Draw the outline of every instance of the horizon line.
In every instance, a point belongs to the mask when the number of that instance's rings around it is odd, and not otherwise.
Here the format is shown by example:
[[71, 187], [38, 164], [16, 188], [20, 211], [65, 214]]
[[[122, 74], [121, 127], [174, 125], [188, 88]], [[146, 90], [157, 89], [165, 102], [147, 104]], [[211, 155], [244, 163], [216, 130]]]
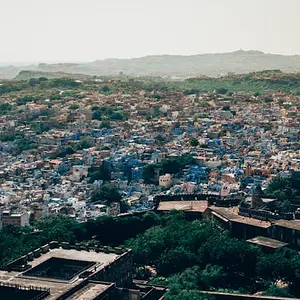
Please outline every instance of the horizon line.
[[42, 64], [66, 64], [68, 63], [73, 64], [77, 64], [92, 63], [97, 61], [114, 60], [124, 60], [139, 59], [148, 57], [167, 56], [189, 57], [201, 55], [209, 55], [228, 54], [242, 52], [255, 52], [263, 54], [268, 55], [291, 56], [289, 57], [295, 56], [299, 56], [300, 53], [289, 54], [285, 54], [272, 52], [266, 52], [258, 50], [248, 50], [241, 49], [232, 51], [224, 52], [207, 52], [192, 54], [170, 54], [166, 53], [160, 54], [149, 54], [141, 56], [123, 57], [108, 57], [100, 59], [88, 60], [50, 60], [28, 61], [10, 61], [6, 62], [4, 61], [0, 61], [0, 67], [21, 66], [35, 65]]

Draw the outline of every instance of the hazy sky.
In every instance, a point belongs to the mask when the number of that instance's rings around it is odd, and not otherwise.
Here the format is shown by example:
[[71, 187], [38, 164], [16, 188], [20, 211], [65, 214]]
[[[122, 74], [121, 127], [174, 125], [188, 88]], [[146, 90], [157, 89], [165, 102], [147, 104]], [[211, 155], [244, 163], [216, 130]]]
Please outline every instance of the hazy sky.
[[0, 62], [51, 61], [90, 61], [99, 59], [116, 57], [120, 58], [137, 57], [156, 54], [192, 54], [212, 52], [226, 52], [241, 49], [248, 50], [250, 49], [273, 53], [292, 54], [300, 54], [300, 0], [0, 0]]

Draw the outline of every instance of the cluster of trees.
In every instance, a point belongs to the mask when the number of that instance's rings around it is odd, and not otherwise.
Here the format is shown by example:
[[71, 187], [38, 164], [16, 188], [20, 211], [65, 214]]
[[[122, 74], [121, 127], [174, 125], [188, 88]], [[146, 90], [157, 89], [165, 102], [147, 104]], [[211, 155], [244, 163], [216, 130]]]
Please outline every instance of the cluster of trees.
[[[135, 238], [126, 242], [126, 246], [133, 249], [133, 258], [137, 268], [149, 265], [155, 267], [158, 276], [152, 283], [170, 286], [170, 295], [178, 298], [183, 289], [197, 294], [199, 290], [223, 290], [236, 291], [244, 293], [253, 293], [266, 290], [269, 295], [277, 295], [281, 294], [298, 295], [300, 291], [299, 287], [300, 281], [300, 267], [299, 254], [295, 251], [287, 249], [277, 251], [273, 254], [268, 255], [263, 252], [259, 248], [248, 243], [229, 236], [229, 233], [218, 231], [211, 222], [197, 220], [190, 222], [186, 221], [183, 214], [176, 212], [163, 219], [159, 225], [149, 229]], [[289, 287], [283, 290], [274, 286], [278, 279], [288, 283]]]
[[278, 175], [271, 180], [266, 190], [266, 193], [274, 195], [279, 200], [276, 204], [276, 209], [280, 212], [290, 212], [295, 210], [291, 203], [296, 196], [300, 196], [300, 175], [298, 172], [294, 172], [288, 176], [284, 176]]
[[49, 124], [51, 123], [45, 122], [37, 121], [39, 122], [32, 122], [31, 127], [32, 130], [38, 134], [40, 134], [44, 132], [46, 132], [52, 129], [54, 127]]
[[114, 203], [119, 203], [120, 205], [120, 213], [124, 213], [128, 212], [129, 208], [129, 206], [127, 202], [126, 201], [122, 201], [122, 196], [117, 185], [110, 183], [105, 183], [99, 187], [96, 187], [93, 191], [91, 197], [91, 201], [93, 202], [100, 203], [105, 205], [110, 206]]
[[29, 84], [29, 86], [33, 87], [37, 85], [38, 84], [39, 84], [48, 80], [48, 78], [44, 77], [41, 77], [37, 78], [30, 78], [28, 82]]
[[288, 176], [284, 176], [278, 175], [271, 180], [268, 186], [266, 191], [267, 193], [271, 193], [277, 196], [278, 198], [283, 199], [291, 199], [295, 196], [300, 194], [300, 173], [298, 172], [293, 172], [292, 174]]
[[102, 129], [110, 129], [111, 128], [110, 121], [108, 120], [105, 120], [101, 121], [99, 128]]
[[13, 106], [9, 103], [5, 102], [1, 102], [0, 105], [0, 112], [1, 116], [3, 114], [9, 113], [7, 112], [11, 111], [12, 107]]
[[80, 86], [81, 84], [80, 82], [75, 80], [71, 78], [60, 78], [48, 79], [45, 77], [41, 77], [39, 78], [31, 78], [28, 80], [17, 81], [6, 83], [0, 85], [0, 95], [12, 92], [17, 92], [26, 89], [33, 89], [31, 88], [39, 89], [60, 88], [75, 88]]
[[76, 103], [72, 104], [69, 106], [70, 111], [71, 110], [76, 110], [80, 108], [80, 105]]
[[162, 175], [168, 173], [172, 174], [176, 174], [180, 172], [188, 165], [193, 164], [194, 160], [191, 156], [187, 155], [183, 155], [183, 156], [176, 158], [169, 158], [157, 164], [150, 164], [144, 167], [143, 172], [143, 179], [145, 183], [149, 184], [153, 184], [157, 183], [157, 176], [155, 175], [159, 174]]
[[19, 138], [16, 142], [18, 149], [18, 150], [20, 153], [24, 151], [35, 149], [37, 148], [37, 144], [36, 141], [30, 138], [25, 136], [24, 138], [20, 139]]
[[22, 89], [26, 87], [26, 84], [22, 83], [14, 83], [10, 82], [10, 83], [1, 84], [0, 87], [0, 95], [1, 95], [12, 92], [17, 92], [22, 90]]
[[0, 232], [0, 265], [3, 265], [10, 261], [31, 251], [53, 240], [64, 242], [90, 244], [96, 243], [100, 245], [106, 245], [117, 246], [122, 244], [128, 239], [133, 237], [151, 227], [160, 223], [160, 218], [155, 214], [150, 212], [140, 216], [118, 217], [105, 216], [84, 223], [80, 223], [64, 216], [59, 216], [47, 218], [34, 224], [35, 231], [32, 226], [24, 228], [13, 226], [6, 226]]
[[60, 157], [62, 158], [75, 153], [77, 151], [89, 148], [93, 146], [92, 142], [88, 139], [81, 139], [76, 145], [72, 147], [72, 146], [61, 147], [56, 154], [55, 157], [53, 157], [51, 158]]
[[[212, 299], [208, 296], [200, 293], [200, 290], [225, 291], [248, 293], [252, 293], [265, 290], [264, 294], [282, 297], [287, 296], [298, 296], [300, 292], [300, 262], [298, 252], [287, 249], [282, 249], [270, 254], [266, 254], [257, 247], [246, 242], [230, 237], [228, 233], [219, 231], [210, 221], [188, 221], [184, 214], [174, 211], [169, 214], [160, 216], [152, 212], [137, 216], [116, 217], [106, 216], [83, 223], [80, 223], [66, 217], [58, 216], [45, 219], [34, 224], [35, 230], [30, 227], [24, 228], [9, 226], [0, 231], [0, 266], [40, 246], [53, 240], [64, 241], [89, 245], [106, 245], [128, 247], [133, 249], [133, 259], [136, 269], [135, 274], [137, 278], [147, 279], [152, 275], [147, 266], [151, 266], [156, 269], [157, 277], [152, 280], [152, 284], [168, 285], [170, 289], [165, 299]], [[275, 283], [280, 280], [286, 283], [286, 287], [278, 287]]]
[[99, 187], [95, 188], [93, 192], [92, 191], [91, 200], [93, 202], [100, 202], [108, 204], [114, 202], [120, 202], [122, 197], [119, 192], [119, 191], [118, 187], [114, 184], [110, 183], [105, 183]]
[[1, 84], [0, 87], [0, 95], [13, 92], [17, 92], [26, 89], [40, 89], [61, 88], [69, 88], [73, 89], [79, 87], [82, 83], [71, 78], [57, 78], [49, 79], [45, 77], [40, 77], [38, 78], [31, 78], [27, 80], [17, 81], [13, 81]]
[[125, 119], [125, 117], [124, 113], [116, 108], [116, 109], [109, 107], [102, 106], [102, 107], [101, 107], [96, 106], [92, 107], [92, 119], [95, 120], [110, 120], [121, 121]]
[[81, 84], [82, 83], [71, 78], [53, 78], [55, 79], [50, 79], [46, 81], [38, 82], [42, 85], [40, 87], [45, 89], [46, 88], [75, 88], [80, 86]]
[[[283, 73], [277, 70], [271, 70], [266, 72], [255, 72], [247, 74], [228, 76], [217, 78], [213, 78], [204, 76], [195, 78], [191, 78], [181, 81], [168, 81], [162, 78], [146, 77], [137, 79], [125, 77], [111, 78], [104, 83], [98, 84], [93, 81], [87, 80], [83, 83], [70, 78], [61, 78], [47, 79], [46, 77], [34, 78], [27, 80], [3, 83], [0, 87], [0, 95], [7, 93], [19, 91], [25, 89], [45, 89], [54, 88], [75, 89], [83, 84], [87, 84], [94, 89], [98, 89], [100, 93], [107, 94], [114, 92], [121, 92], [126, 93], [141, 90], [153, 93], [152, 97], [160, 100], [161, 96], [161, 92], [166, 92], [171, 91], [182, 92], [187, 95], [191, 94], [195, 94], [203, 92], [215, 92], [221, 94], [228, 94], [237, 91], [253, 92], [257, 94], [266, 91], [280, 91], [291, 92], [295, 94], [300, 94], [299, 84], [300, 78], [298, 74], [291, 74]], [[265, 102], [270, 102], [270, 99], [266, 99]]]
[[21, 97], [17, 98], [16, 103], [18, 106], [25, 105], [27, 103], [35, 101], [36, 99], [35, 97], [28, 95], [23, 96], [25, 97]]
[[155, 80], [149, 80], [146, 78], [136, 80], [135, 78], [121, 83], [125, 86], [127, 91], [139, 90], [143, 90], [151, 92], [156, 91], [160, 92], [173, 91], [177, 91], [182, 92], [187, 95], [192, 94], [197, 94], [203, 92], [215, 92], [221, 94], [226, 94], [231, 95], [229, 93], [241, 91], [257, 93], [263, 92], [267, 90], [270, 91], [279, 91], [292, 92], [296, 94], [300, 92], [299, 86], [300, 76], [297, 74], [291, 74], [283, 73], [277, 70], [272, 70], [265, 72], [255, 72], [247, 74], [228, 76], [217, 78], [213, 78], [204, 76], [195, 78], [190, 78], [180, 82], [162, 80], [162, 78]]
[[9, 132], [5, 132], [0, 135], [0, 141], [3, 142], [7, 142], [14, 141], [19, 139], [23, 139], [24, 137], [24, 133], [20, 132], [13, 131]]
[[11, 142], [15, 141], [16, 149], [16, 151], [20, 153], [23, 151], [34, 149], [38, 146], [37, 145], [36, 142], [32, 139], [28, 137], [25, 136], [24, 133], [20, 132], [9, 132], [0, 135], [0, 141], [3, 142]]
[[101, 180], [105, 182], [106, 181], [110, 181], [111, 179], [111, 170], [110, 166], [104, 163], [100, 167], [96, 166], [93, 166], [89, 168], [89, 171], [88, 176], [90, 179], [90, 183], [92, 183], [97, 180]]

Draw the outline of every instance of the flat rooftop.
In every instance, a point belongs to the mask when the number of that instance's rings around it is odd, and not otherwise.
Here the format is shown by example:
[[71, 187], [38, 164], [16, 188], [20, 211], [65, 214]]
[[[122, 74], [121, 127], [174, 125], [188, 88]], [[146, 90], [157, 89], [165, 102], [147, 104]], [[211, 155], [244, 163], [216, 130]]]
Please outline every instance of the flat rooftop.
[[276, 249], [284, 247], [290, 244], [281, 241], [265, 237], [259, 236], [256, 237], [248, 240], [247, 241], [247, 242], [265, 247], [272, 248], [272, 249]]
[[157, 209], [159, 211], [167, 211], [174, 210], [194, 212], [200, 212], [202, 213], [207, 209], [208, 205], [207, 201], [161, 201]]
[[235, 222], [263, 228], [267, 228], [271, 226], [271, 222], [261, 220], [253, 218], [241, 216], [242, 215], [238, 215], [238, 208], [237, 206], [228, 208], [212, 206], [210, 206], [209, 209], [218, 216], [232, 222]]
[[300, 220], [282, 220], [284, 219], [280, 220], [274, 221], [274, 224], [278, 226], [289, 228], [289, 229], [300, 230]]
[[110, 288], [113, 284], [109, 284], [107, 285], [90, 282], [88, 284], [68, 298], [70, 300], [94, 300], [97, 296], [101, 295], [104, 291]]
[[[50, 295], [45, 299], [50, 300], [55, 299], [77, 285], [85, 279], [79, 277], [81, 274], [88, 271], [97, 272], [110, 264], [121, 256], [114, 253], [109, 253], [80, 250], [56, 248], [57, 249], [50, 249], [50, 251], [28, 262], [32, 267], [28, 270], [23, 272], [7, 271], [0, 271], [0, 283], [6, 283], [20, 285], [26, 287], [33, 286], [50, 289]], [[57, 259], [66, 260], [66, 262], [77, 265], [77, 262], [84, 262], [84, 266], [76, 272], [65, 279], [60, 278], [46, 277], [44, 273], [40, 276], [36, 273], [31, 276], [31, 271], [37, 270], [43, 272], [42, 269], [43, 264], [52, 259]], [[97, 292], [106, 290], [108, 288], [107, 284], [97, 284], [89, 284], [85, 292], [91, 295]], [[75, 299], [94, 299], [92, 298], [81, 298], [79, 297]]]

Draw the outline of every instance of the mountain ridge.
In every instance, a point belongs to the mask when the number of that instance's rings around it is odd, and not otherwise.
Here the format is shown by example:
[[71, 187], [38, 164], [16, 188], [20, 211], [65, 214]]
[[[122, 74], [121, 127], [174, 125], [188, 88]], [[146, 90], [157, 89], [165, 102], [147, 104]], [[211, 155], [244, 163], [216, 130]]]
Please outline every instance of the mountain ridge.
[[48, 72], [78, 73], [92, 76], [109, 75], [117, 75], [121, 73], [133, 76], [143, 76], [147, 75], [158, 76], [164, 76], [187, 77], [204, 75], [213, 76], [221, 76], [230, 73], [235, 73], [240, 74], [265, 70], [279, 69], [285, 72], [293, 73], [300, 72], [300, 55], [292, 55], [272, 54], [254, 50], [244, 51], [246, 50], [236, 50], [238, 51], [223, 53], [212, 53], [189, 55], [172, 55], [168, 54], [160, 55], [150, 55], [141, 57], [126, 59], [110, 58], [83, 63], [56, 63], [54, 64], [40, 63], [36, 65], [22, 66], [12, 66], [0, 67], [0, 78], [14, 78], [21, 70]]

